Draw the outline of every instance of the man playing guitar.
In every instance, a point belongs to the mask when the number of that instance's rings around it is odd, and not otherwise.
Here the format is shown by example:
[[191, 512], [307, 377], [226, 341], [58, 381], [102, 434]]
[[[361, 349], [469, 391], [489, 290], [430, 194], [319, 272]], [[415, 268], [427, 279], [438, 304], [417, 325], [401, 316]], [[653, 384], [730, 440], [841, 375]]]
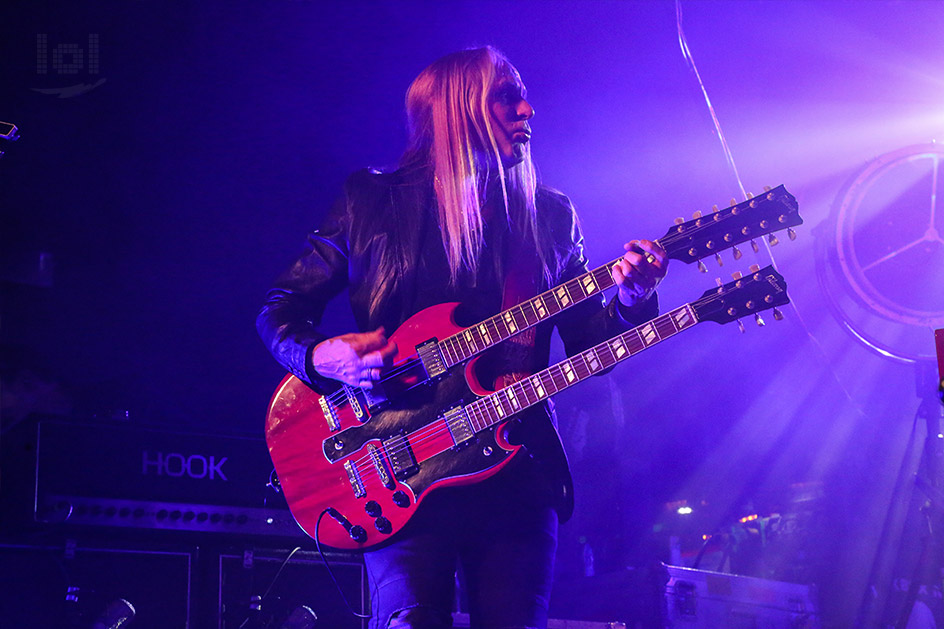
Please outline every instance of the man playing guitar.
[[[587, 272], [587, 262], [574, 208], [566, 196], [538, 183], [530, 152], [532, 109], [519, 73], [499, 51], [488, 47], [449, 54], [426, 68], [409, 87], [406, 102], [410, 138], [397, 170], [386, 174], [366, 169], [353, 174], [320, 229], [310, 235], [307, 251], [275, 282], [256, 321], [259, 333], [277, 360], [294, 376], [325, 396], [343, 385], [378, 392], [385, 377], [415, 348], [396, 343], [402, 325], [418, 321], [436, 337], [435, 305], [458, 301], [455, 317], [470, 326]], [[570, 476], [549, 404], [545, 402], [512, 416], [501, 428], [500, 442], [519, 449], [506, 460], [487, 469], [441, 466], [430, 490], [412, 498], [417, 512], [401, 530], [365, 554], [371, 593], [372, 627], [450, 627], [457, 566], [466, 586], [473, 627], [545, 627], [559, 522], [569, 517], [573, 503]], [[385, 400], [386, 410], [369, 422], [406, 422], [429, 407], [442, 412], [461, 400], [466, 386], [502, 387], [547, 366], [552, 328], [556, 326], [569, 356], [659, 314], [655, 288], [665, 275], [668, 259], [661, 245], [647, 240], [632, 240], [611, 271], [619, 296], [606, 304], [599, 293], [515, 335], [485, 353], [464, 380], [461, 373], [410, 391], [401, 399]], [[318, 328], [326, 303], [347, 287], [359, 331], [328, 339]], [[330, 516], [343, 524], [346, 518], [335, 512]]]

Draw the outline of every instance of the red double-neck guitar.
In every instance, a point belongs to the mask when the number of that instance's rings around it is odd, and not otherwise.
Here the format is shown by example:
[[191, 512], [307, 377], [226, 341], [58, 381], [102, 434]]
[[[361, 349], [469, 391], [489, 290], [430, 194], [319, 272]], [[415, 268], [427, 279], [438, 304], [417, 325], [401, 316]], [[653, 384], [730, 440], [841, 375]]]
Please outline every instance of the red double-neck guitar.
[[[269, 406], [266, 424], [267, 444], [290, 509], [303, 530], [321, 542], [340, 549], [367, 549], [387, 541], [408, 522], [423, 498], [436, 487], [479, 482], [501, 469], [521, 449], [505, 440], [504, 424], [516, 413], [705, 319], [723, 323], [788, 302], [784, 279], [770, 267], [703, 293], [702, 297], [491, 394], [475, 381], [470, 369], [454, 369], [498, 343], [614, 285], [610, 272], [612, 261], [471, 327], [462, 328], [453, 319], [457, 304], [441, 304], [416, 313], [390, 336], [400, 351], [373, 391], [345, 385], [324, 397], [290, 374], [280, 383]], [[671, 258], [692, 263], [730, 248], [745, 242], [778, 231], [802, 224], [794, 197], [781, 186], [752, 199], [671, 227], [659, 242]]]

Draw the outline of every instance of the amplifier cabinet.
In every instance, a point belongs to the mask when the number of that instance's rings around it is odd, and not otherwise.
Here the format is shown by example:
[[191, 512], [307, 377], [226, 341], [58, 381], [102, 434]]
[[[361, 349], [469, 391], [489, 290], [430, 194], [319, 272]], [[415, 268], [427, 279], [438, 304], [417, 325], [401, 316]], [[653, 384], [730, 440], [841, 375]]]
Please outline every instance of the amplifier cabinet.
[[0, 542], [0, 573], [4, 587], [0, 599], [0, 627], [20, 628], [39, 627], [72, 628], [89, 628], [113, 604], [120, 599], [128, 601], [135, 610], [133, 625], [134, 629], [190, 628], [193, 555], [188, 552], [141, 550], [121, 548], [81, 546], [67, 542], [59, 546], [25, 545]]
[[[336, 629], [365, 629], [368, 621], [356, 617], [349, 611], [317, 552], [286, 550], [246, 550], [241, 554], [223, 552], [219, 556], [218, 629], [237, 629], [241, 627], [280, 627], [289, 615], [300, 606], [308, 606], [318, 617], [315, 626]], [[328, 553], [328, 562], [354, 612], [369, 613], [367, 579], [362, 559], [356, 555]]]
[[168, 431], [132, 425], [91, 424], [43, 421], [38, 424], [34, 510], [37, 523], [172, 530], [258, 536], [278, 536], [308, 540], [287, 508], [283, 497], [271, 488], [277, 483], [265, 443], [262, 439]]

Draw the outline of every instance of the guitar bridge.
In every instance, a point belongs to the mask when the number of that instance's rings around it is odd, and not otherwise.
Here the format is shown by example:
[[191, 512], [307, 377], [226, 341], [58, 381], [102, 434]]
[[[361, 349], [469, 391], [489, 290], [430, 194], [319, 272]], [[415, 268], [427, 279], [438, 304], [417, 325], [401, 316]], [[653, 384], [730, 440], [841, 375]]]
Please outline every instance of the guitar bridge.
[[362, 480], [357, 470], [350, 460], [346, 460], [343, 464], [353, 491], [355, 498], [361, 498], [366, 496], [366, 490]]
[[328, 423], [329, 429], [333, 432], [340, 430], [341, 425], [333, 405], [328, 401], [326, 396], [319, 397], [319, 402], [323, 415]]
[[390, 475], [389, 471], [379, 448], [373, 444], [368, 444], [367, 449], [373, 465], [382, 484], [388, 489], [392, 490], [395, 485]]
[[434, 379], [439, 377], [445, 373], [447, 369], [446, 365], [436, 339], [432, 338], [419, 345], [416, 346], [417, 353], [429, 379]]
[[395, 479], [403, 480], [415, 473], [419, 468], [410, 444], [406, 436], [402, 434], [398, 434], [383, 441], [384, 450], [389, 458]]

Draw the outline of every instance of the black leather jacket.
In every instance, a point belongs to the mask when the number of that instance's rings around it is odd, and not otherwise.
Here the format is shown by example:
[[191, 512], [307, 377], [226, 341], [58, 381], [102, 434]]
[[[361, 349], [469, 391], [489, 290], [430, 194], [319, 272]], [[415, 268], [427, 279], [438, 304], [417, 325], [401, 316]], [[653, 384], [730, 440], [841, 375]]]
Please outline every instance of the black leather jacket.
[[[309, 357], [314, 346], [328, 337], [318, 329], [327, 303], [346, 288], [349, 292], [351, 307], [360, 332], [383, 326], [390, 334], [412, 315], [429, 306], [450, 301], [475, 301], [481, 317], [463, 324], [470, 325], [501, 310], [501, 281], [493, 282], [490, 293], [476, 292], [475, 287], [449, 287], [429, 176], [422, 173], [380, 173], [363, 169], [349, 177], [342, 195], [318, 230], [309, 235], [307, 251], [276, 280], [257, 319], [257, 330], [273, 355], [287, 370], [323, 394], [339, 385], [312, 370]], [[529, 367], [535, 371], [547, 366], [552, 328], [555, 324], [569, 356], [659, 314], [655, 295], [629, 316], [615, 298], [606, 306], [600, 294], [538, 325]], [[582, 239], [573, 207], [566, 195], [541, 187], [537, 197], [539, 229], [552, 277], [540, 281], [539, 292], [588, 271]], [[522, 441], [541, 464], [557, 496], [557, 506], [563, 520], [572, 512], [572, 493], [568, 466], [553, 424], [553, 411], [544, 404], [527, 415]]]

